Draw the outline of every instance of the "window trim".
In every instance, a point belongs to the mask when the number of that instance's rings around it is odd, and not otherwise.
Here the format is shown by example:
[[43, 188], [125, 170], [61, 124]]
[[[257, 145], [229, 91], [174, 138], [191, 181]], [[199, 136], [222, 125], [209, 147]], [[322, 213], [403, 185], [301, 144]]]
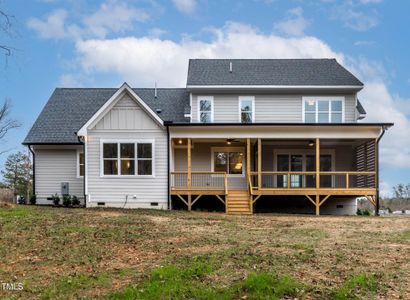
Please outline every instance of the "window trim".
[[252, 103], [252, 119], [251, 123], [255, 123], [255, 96], [239, 96], [238, 99], [238, 115], [239, 117], [238, 122], [241, 123], [242, 123], [241, 115], [242, 113], [242, 108], [241, 110], [242, 105], [242, 101], [249, 101], [249, 99]]
[[206, 123], [201, 122], [200, 117], [200, 112], [201, 114], [200, 107], [200, 102], [201, 100], [210, 101], [211, 103], [211, 122], [209, 123], [213, 123], [214, 121], [214, 97], [212, 96], [197, 96], [197, 122], [203, 124], [208, 124]]
[[242, 174], [231, 174], [227, 173], [227, 176], [230, 177], [245, 177], [246, 155], [245, 157], [245, 147], [212, 147], [211, 150], [211, 171], [214, 172], [215, 172], [214, 163], [214, 156], [215, 152], [242, 152], [243, 154]]
[[[100, 139], [100, 153], [99, 157], [100, 161], [100, 177], [103, 178], [155, 178], [155, 139]], [[152, 146], [152, 175], [138, 175], [138, 171], [137, 144], [145, 144], [150, 143]], [[118, 161], [118, 174], [108, 175], [104, 175], [104, 167], [103, 146], [103, 145], [107, 143], [113, 143], [117, 144], [118, 152], [117, 163]], [[125, 144], [130, 143], [134, 144], [134, 159], [135, 163], [134, 164], [134, 168], [135, 174], [131, 175], [121, 175], [121, 161], [120, 148], [120, 144]]]
[[82, 150], [77, 150], [76, 157], [76, 166], [77, 178], [84, 178], [84, 175], [80, 175], [80, 154], [83, 154], [84, 156], [84, 164], [83, 162], [84, 170], [84, 174], [85, 172], [85, 158], [84, 151]]
[[[315, 106], [315, 123], [322, 124], [318, 122], [318, 107], [317, 102], [322, 100], [329, 101], [329, 122], [325, 124], [333, 124], [337, 125], [338, 124], [345, 123], [345, 97], [343, 96], [303, 96], [302, 99], [302, 122], [306, 124], [305, 117], [305, 103], [308, 101], [315, 101], [316, 105]], [[342, 122], [340, 123], [331, 123], [331, 102], [333, 101], [342, 101]]]

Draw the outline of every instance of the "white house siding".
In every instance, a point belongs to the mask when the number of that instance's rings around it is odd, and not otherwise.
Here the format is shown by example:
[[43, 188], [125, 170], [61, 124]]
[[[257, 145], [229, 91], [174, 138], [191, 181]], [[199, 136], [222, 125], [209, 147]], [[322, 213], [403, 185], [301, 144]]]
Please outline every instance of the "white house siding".
[[77, 177], [77, 149], [82, 151], [82, 146], [75, 147], [73, 146], [65, 146], [71, 149], [65, 149], [61, 146], [53, 149], [44, 149], [44, 146], [39, 148], [34, 148], [35, 154], [35, 185], [38, 204], [52, 204], [52, 201], [48, 200], [53, 194], [57, 194], [61, 196], [61, 182], [69, 182], [69, 193], [83, 199], [84, 192], [83, 189], [83, 177]]
[[[106, 207], [147, 208], [152, 208], [167, 209], [168, 185], [167, 139], [166, 130], [160, 126], [127, 95], [123, 99], [118, 102], [96, 125], [93, 129], [88, 131], [87, 144], [87, 152], [88, 168], [87, 173], [88, 196], [87, 207], [96, 207], [100, 201]], [[154, 169], [155, 177], [144, 178], [136, 176], [128, 177], [101, 177], [100, 166], [100, 145], [101, 139], [120, 140], [128, 140], [149, 139], [154, 140]], [[127, 204], [125, 202], [128, 197]]]
[[[311, 94], [260, 94], [252, 94], [255, 98], [255, 123], [297, 123], [303, 121], [303, 96], [316, 96]], [[218, 123], [229, 122], [239, 122], [239, 97], [245, 94], [206, 94], [214, 97], [214, 122]], [[330, 94], [327, 96], [345, 96], [345, 122], [356, 122], [356, 94]], [[192, 94], [192, 123], [198, 123], [198, 96], [203, 95]], [[324, 97], [324, 94], [319, 95]]]

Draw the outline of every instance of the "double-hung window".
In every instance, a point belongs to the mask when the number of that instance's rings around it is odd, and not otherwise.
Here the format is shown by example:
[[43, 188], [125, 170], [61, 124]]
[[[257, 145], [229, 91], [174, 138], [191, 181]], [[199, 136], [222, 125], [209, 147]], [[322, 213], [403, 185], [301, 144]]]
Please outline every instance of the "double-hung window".
[[84, 153], [82, 152], [77, 152], [77, 177], [82, 177], [84, 176], [85, 166]]
[[213, 121], [213, 97], [211, 96], [201, 96], [203, 97], [198, 97], [198, 118], [200, 123], [212, 123]]
[[303, 105], [304, 111], [304, 123], [340, 123], [344, 122], [344, 97], [304, 97]]
[[253, 123], [254, 121], [254, 97], [252, 96], [242, 96], [240, 97], [239, 98], [239, 112], [240, 122], [243, 123]]
[[153, 175], [153, 142], [130, 142], [102, 142], [102, 176], [118, 176]]

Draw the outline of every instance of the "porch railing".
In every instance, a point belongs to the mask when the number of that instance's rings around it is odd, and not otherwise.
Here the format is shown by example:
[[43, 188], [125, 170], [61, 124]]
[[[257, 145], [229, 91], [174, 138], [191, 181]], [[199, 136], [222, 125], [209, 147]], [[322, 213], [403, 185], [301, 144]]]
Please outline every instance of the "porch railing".
[[189, 183], [189, 179], [188, 172], [184, 172], [171, 172], [171, 190], [191, 190], [195, 191], [206, 190], [218, 191], [220, 190], [227, 194], [228, 187], [227, 176], [225, 172], [191, 172], [191, 179]]
[[[316, 189], [316, 172], [295, 172], [265, 171], [263, 172], [250, 172], [249, 184], [254, 189]], [[320, 184], [320, 188], [327, 189], [345, 189], [376, 188], [376, 172], [338, 171], [326, 172], [319, 172]]]

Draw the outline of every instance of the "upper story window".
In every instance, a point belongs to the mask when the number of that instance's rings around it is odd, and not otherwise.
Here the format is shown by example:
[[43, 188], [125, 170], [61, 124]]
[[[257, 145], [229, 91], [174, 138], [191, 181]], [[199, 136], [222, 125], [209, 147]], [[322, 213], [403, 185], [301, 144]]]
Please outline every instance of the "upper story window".
[[213, 121], [213, 97], [211, 96], [206, 96], [208, 97], [201, 96], [203, 97], [198, 97], [198, 118], [200, 123], [212, 123]]
[[303, 117], [305, 123], [340, 123], [344, 122], [344, 97], [303, 97]]
[[252, 96], [242, 96], [240, 97], [239, 98], [239, 114], [240, 122], [243, 123], [253, 123], [254, 121], [254, 97]]
[[153, 175], [153, 142], [141, 141], [143, 142], [102, 142], [102, 155], [101, 164], [102, 170], [101, 175], [106, 176], [116, 176]]

